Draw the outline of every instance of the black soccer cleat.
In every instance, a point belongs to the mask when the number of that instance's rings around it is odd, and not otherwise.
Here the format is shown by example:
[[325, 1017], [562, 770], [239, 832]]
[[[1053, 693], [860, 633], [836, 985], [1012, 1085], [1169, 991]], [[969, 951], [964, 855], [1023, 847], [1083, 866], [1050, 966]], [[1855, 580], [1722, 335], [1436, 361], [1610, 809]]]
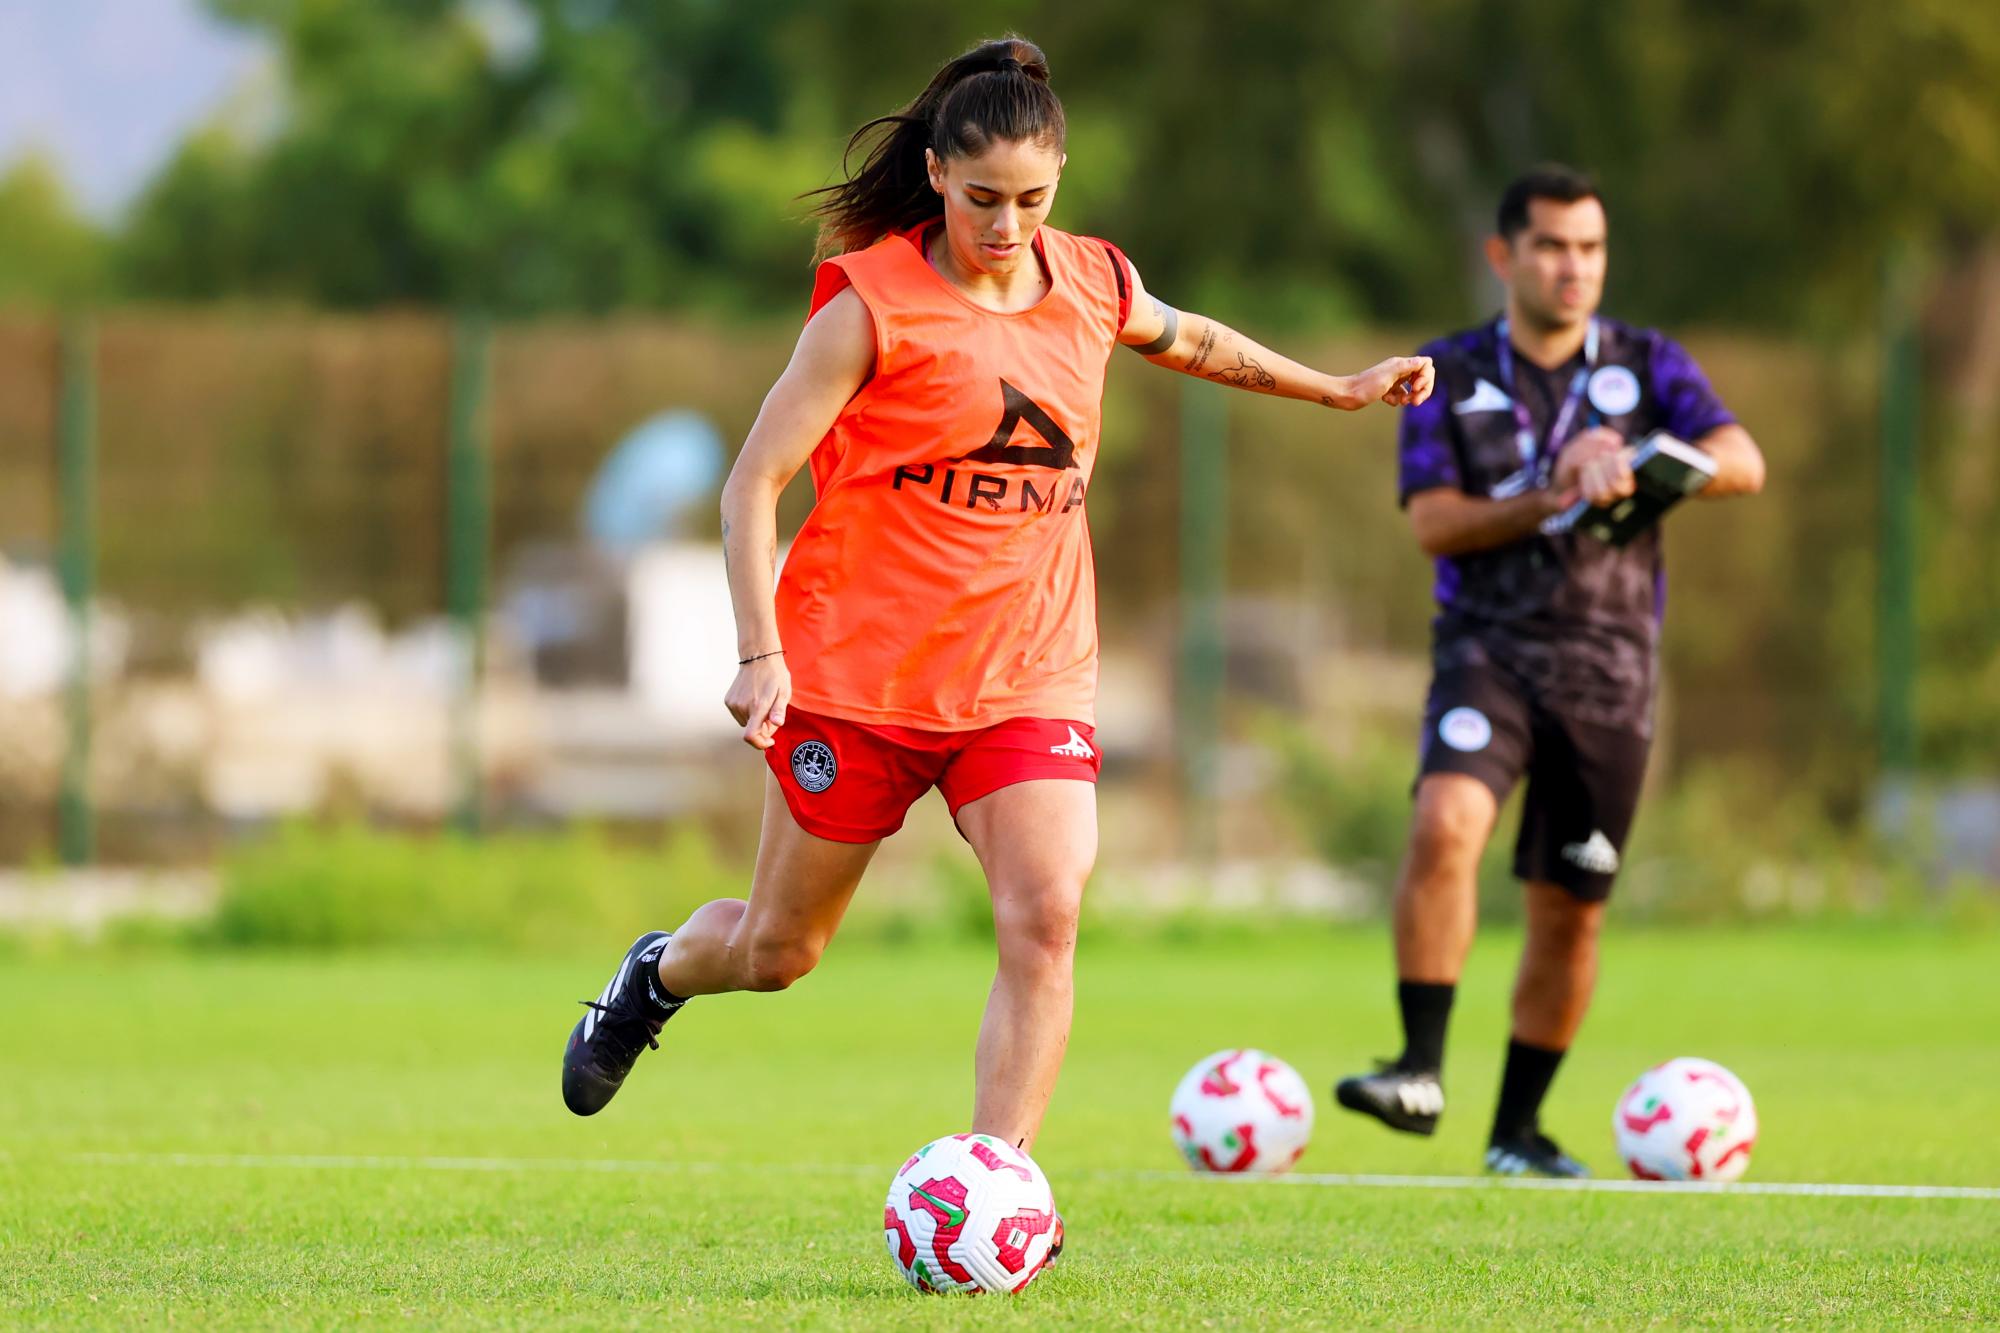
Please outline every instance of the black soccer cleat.
[[1560, 1179], [1589, 1179], [1592, 1173], [1583, 1164], [1568, 1155], [1548, 1136], [1536, 1130], [1522, 1135], [1493, 1140], [1486, 1151], [1485, 1166], [1488, 1173], [1512, 1177], [1538, 1177]]
[[1438, 1071], [1407, 1069], [1393, 1062], [1379, 1062], [1376, 1073], [1352, 1076], [1340, 1081], [1334, 1090], [1337, 1102], [1343, 1107], [1376, 1118], [1394, 1130], [1427, 1136], [1434, 1134], [1445, 1103]]
[[684, 1002], [667, 1003], [660, 996], [657, 967], [660, 951], [671, 937], [668, 932], [651, 931], [635, 940], [597, 1001], [581, 1001], [590, 1010], [573, 1029], [564, 1055], [562, 1089], [566, 1107], [579, 1116], [595, 1115], [616, 1094], [643, 1048], [658, 1049], [657, 1034]]

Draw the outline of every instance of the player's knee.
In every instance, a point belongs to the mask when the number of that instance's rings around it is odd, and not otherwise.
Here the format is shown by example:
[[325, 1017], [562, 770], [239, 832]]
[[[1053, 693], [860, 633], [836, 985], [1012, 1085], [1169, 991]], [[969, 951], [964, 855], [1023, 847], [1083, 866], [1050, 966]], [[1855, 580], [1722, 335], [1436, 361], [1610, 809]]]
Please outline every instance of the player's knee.
[[1469, 776], [1457, 774], [1433, 774], [1419, 784], [1414, 803], [1413, 825], [1416, 838], [1441, 847], [1478, 849], [1491, 825], [1496, 800], [1485, 784]]
[[1484, 815], [1468, 803], [1448, 800], [1429, 800], [1419, 804], [1412, 830], [1410, 855], [1413, 866], [1419, 873], [1454, 867], [1468, 861], [1476, 861], [1481, 852], [1486, 826]]
[[812, 970], [820, 957], [821, 949], [811, 942], [793, 937], [754, 938], [750, 940], [744, 956], [747, 989], [758, 991], [779, 991], [789, 987]]
[[1079, 921], [1081, 883], [1065, 884], [1058, 887], [1043, 886], [1037, 891], [1017, 895], [1003, 891], [996, 894], [995, 930], [1003, 966], [1030, 970], [1067, 972], [1073, 960]]

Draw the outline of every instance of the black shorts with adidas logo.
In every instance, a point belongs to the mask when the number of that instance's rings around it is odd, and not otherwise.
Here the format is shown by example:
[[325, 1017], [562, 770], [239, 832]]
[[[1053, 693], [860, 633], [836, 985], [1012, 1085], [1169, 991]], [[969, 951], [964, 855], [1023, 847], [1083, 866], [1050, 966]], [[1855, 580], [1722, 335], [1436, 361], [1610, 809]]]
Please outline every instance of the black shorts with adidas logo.
[[1553, 883], [1584, 901], [1603, 901], [1610, 894], [1637, 807], [1650, 748], [1648, 725], [1610, 725], [1552, 709], [1527, 677], [1486, 653], [1441, 652], [1426, 706], [1419, 780], [1433, 773], [1463, 773], [1485, 783], [1503, 805], [1524, 775], [1528, 782], [1514, 857], [1514, 872], [1520, 879]]

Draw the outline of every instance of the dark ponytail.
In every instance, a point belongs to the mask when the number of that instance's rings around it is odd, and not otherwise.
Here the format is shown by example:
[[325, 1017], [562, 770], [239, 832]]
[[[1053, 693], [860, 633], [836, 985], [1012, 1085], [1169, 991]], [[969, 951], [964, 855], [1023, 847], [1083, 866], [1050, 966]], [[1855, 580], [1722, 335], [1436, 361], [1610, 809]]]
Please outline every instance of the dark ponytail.
[[862, 166], [843, 182], [808, 193], [819, 198], [812, 211], [821, 219], [817, 257], [863, 248], [886, 236], [942, 215], [942, 202], [929, 183], [924, 154], [927, 147], [943, 158], [977, 156], [996, 142], [1031, 142], [1063, 147], [1066, 130], [1063, 108], [1049, 85], [1048, 63], [1040, 48], [1019, 36], [987, 41], [944, 65], [921, 94], [902, 111], [870, 121], [853, 134], [843, 155], [843, 171], [856, 150], [866, 147]]

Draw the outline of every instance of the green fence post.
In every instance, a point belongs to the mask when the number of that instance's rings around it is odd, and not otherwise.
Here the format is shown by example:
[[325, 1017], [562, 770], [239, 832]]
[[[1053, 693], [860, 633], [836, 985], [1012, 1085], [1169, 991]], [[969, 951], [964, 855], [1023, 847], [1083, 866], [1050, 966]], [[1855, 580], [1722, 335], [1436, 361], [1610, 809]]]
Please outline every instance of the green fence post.
[[67, 736], [58, 809], [58, 850], [64, 865], [87, 865], [95, 856], [95, 822], [89, 787], [92, 724], [89, 645], [95, 574], [96, 331], [90, 320], [81, 317], [65, 321], [61, 331], [58, 402], [58, 572], [68, 611], [70, 644], [66, 693]]
[[1878, 548], [1877, 660], [1879, 763], [1884, 778], [1907, 776], [1916, 766], [1914, 700], [1917, 665], [1916, 588], [1916, 455], [1920, 425], [1921, 365], [1913, 311], [1916, 265], [1906, 249], [1891, 255], [1884, 268], [1880, 426], [1880, 500]]
[[451, 379], [447, 457], [446, 603], [458, 649], [459, 674], [452, 703], [451, 741], [457, 800], [455, 823], [464, 833], [477, 834], [483, 825], [483, 793], [478, 742], [478, 700], [483, 671], [483, 631], [491, 518], [491, 484], [489, 451], [490, 327], [484, 316], [463, 313], [454, 320], [451, 339]]
[[1219, 752], [1220, 704], [1225, 666], [1221, 606], [1226, 573], [1227, 496], [1226, 451], [1227, 401], [1218, 387], [1190, 380], [1182, 388], [1179, 519], [1180, 628], [1176, 699], [1176, 736], [1182, 793], [1183, 845], [1191, 858], [1211, 862], [1218, 852], [1217, 765]]

